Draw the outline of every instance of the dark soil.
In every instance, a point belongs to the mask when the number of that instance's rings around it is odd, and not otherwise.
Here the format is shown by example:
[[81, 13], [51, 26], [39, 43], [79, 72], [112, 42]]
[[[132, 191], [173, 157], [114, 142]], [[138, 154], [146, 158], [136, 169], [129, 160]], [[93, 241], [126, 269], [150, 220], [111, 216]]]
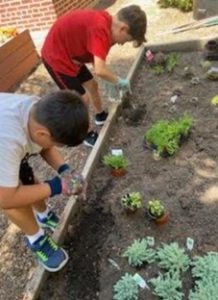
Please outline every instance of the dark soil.
[[[112, 148], [122, 148], [125, 154], [130, 159], [131, 164], [125, 177], [119, 179], [111, 177], [107, 168], [100, 161], [93, 175], [90, 183], [87, 202], [81, 205], [81, 212], [72, 222], [72, 227], [65, 244], [71, 258], [65, 269], [58, 274], [50, 276], [45, 288], [41, 294], [40, 299], [109, 300], [113, 299], [113, 286], [126, 271], [132, 274], [138, 272], [147, 280], [157, 275], [159, 270], [154, 264], [142, 268], [138, 270], [128, 266], [127, 260], [121, 257], [122, 252], [136, 239], [150, 236], [154, 236], [156, 247], [162, 243], [178, 242], [184, 248], [188, 236], [195, 240], [194, 248], [190, 255], [202, 254], [208, 251], [218, 251], [218, 223], [217, 219], [218, 211], [218, 153], [217, 146], [218, 132], [217, 109], [210, 104], [210, 99], [218, 93], [218, 84], [205, 78], [203, 69], [200, 65], [201, 53], [180, 54], [179, 62], [172, 74], [165, 73], [159, 76], [154, 75], [145, 62], [142, 63], [133, 87], [133, 95], [124, 102], [123, 111], [110, 138], [105, 153], [109, 152]], [[185, 112], [189, 114], [195, 119], [195, 126], [188, 139], [183, 144], [177, 156], [154, 160], [151, 151], [143, 149], [143, 137], [146, 130], [157, 120], [179, 117]], [[162, 226], [157, 226], [147, 216], [145, 208], [151, 197], [156, 197], [160, 199], [170, 213], [170, 222]], [[144, 201], [143, 206], [136, 214], [130, 215], [124, 214], [120, 205], [121, 196], [132, 191], [138, 191], [142, 193]], [[183, 291], [185, 295], [184, 299], [188, 299], [188, 292], [192, 285], [190, 270], [183, 277]], [[200, 83], [196, 85], [191, 84], [190, 78], [184, 77], [184, 70], [187, 66], [192, 68], [193, 76], [200, 77]], [[140, 299], [148, 300], [157, 299], [149, 290], [141, 290]], [[119, 264], [120, 270], [114, 267], [108, 259], [112, 259]], [[169, 100], [177, 92], [179, 96], [174, 104]]]

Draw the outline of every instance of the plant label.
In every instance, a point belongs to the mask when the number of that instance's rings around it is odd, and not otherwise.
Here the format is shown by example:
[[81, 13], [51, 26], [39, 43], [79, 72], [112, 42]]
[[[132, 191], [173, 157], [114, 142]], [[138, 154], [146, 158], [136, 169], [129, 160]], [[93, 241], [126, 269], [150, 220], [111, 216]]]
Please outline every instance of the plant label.
[[133, 278], [138, 285], [142, 288], [145, 289], [145, 288], [150, 289], [147, 283], [143, 278], [144, 277], [142, 277], [137, 273], [135, 273], [133, 277]]
[[123, 155], [123, 150], [121, 149], [112, 149], [111, 151], [112, 155], [119, 156], [119, 155]]
[[109, 257], [108, 262], [118, 270], [120, 270], [120, 266], [112, 259], [110, 259]]
[[193, 249], [194, 245], [194, 240], [188, 237], [186, 241], [186, 245], [187, 249], [191, 251]]
[[147, 239], [148, 245], [152, 247], [153, 245], [154, 247], [155, 241], [154, 237], [148, 236]]

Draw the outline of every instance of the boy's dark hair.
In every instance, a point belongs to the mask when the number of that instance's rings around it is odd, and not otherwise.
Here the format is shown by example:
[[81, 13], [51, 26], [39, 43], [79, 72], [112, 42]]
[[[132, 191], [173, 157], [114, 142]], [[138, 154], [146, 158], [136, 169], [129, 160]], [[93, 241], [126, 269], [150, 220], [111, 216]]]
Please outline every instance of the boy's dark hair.
[[46, 96], [36, 103], [34, 107], [33, 114], [35, 121], [44, 126], [48, 129], [54, 141], [61, 144], [69, 146], [76, 146], [80, 144], [86, 137], [88, 131], [89, 123], [89, 118], [88, 109], [82, 100], [79, 94], [75, 92], [65, 90], [52, 93]]
[[140, 46], [143, 42], [146, 42], [145, 33], [146, 33], [147, 25], [147, 20], [145, 12], [137, 5], [131, 5], [126, 7], [125, 7], [118, 11], [117, 15], [119, 20], [127, 24], [129, 28], [129, 32], [127, 32], [131, 35], [135, 42], [136, 47]]

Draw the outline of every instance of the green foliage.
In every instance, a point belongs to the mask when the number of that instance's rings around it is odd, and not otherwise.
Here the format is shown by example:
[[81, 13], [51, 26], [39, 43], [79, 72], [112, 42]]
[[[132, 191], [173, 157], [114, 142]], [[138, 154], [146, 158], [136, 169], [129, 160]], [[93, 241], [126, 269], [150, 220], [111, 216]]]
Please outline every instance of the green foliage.
[[164, 73], [164, 67], [158, 64], [159, 65], [155, 65], [152, 69], [154, 74], [156, 75], [160, 75]]
[[157, 258], [159, 261], [159, 266], [164, 269], [168, 271], [173, 272], [185, 271], [188, 269], [190, 261], [188, 255], [186, 255], [184, 249], [180, 248], [178, 244], [179, 243], [171, 243], [170, 245], [164, 244], [163, 243], [163, 248], [159, 248], [157, 252]]
[[218, 95], [214, 96], [211, 100], [211, 104], [216, 105], [214, 106], [218, 105]]
[[179, 57], [176, 53], [172, 53], [167, 56], [166, 66], [166, 70], [168, 73], [172, 73], [172, 72], [177, 64], [178, 63], [178, 59]]
[[125, 252], [123, 253], [122, 257], [126, 257], [128, 258], [128, 262], [131, 266], [135, 267], [139, 267], [140, 266], [144, 263], [146, 262], [150, 263], [154, 261], [155, 259], [155, 251], [152, 249], [148, 248], [148, 242], [146, 238], [142, 239], [134, 240], [133, 244], [129, 246]]
[[144, 138], [145, 138], [147, 142], [157, 147], [157, 153], [160, 154], [165, 151], [169, 154], [172, 155], [176, 153], [178, 151], [179, 147], [180, 140], [182, 136], [187, 136], [188, 133], [194, 122], [193, 121], [192, 117], [188, 116], [189, 115], [184, 115], [184, 116], [177, 120], [172, 121], [168, 121], [160, 120], [149, 129], [147, 131], [145, 134]]
[[138, 298], [138, 286], [133, 277], [133, 276], [127, 273], [123, 276], [122, 276], [120, 280], [115, 284], [114, 288], [115, 294], [113, 297], [114, 300], [137, 300]]
[[209, 252], [208, 254], [202, 257], [198, 256], [194, 257], [194, 258], [191, 264], [192, 268], [192, 275], [199, 280], [200, 280], [205, 284], [207, 284], [208, 281], [212, 281], [214, 282], [218, 281], [218, 253], [213, 252]]
[[162, 217], [163, 216], [165, 211], [164, 207], [160, 202], [158, 199], [152, 198], [154, 199], [152, 199], [148, 202], [148, 206], [147, 208], [149, 212], [153, 217], [158, 218]]
[[108, 166], [115, 169], [125, 168], [128, 167], [129, 163], [129, 160], [124, 157], [124, 155], [116, 155], [108, 154], [110, 155], [105, 155], [103, 158], [103, 163]]
[[211, 281], [208, 281], [206, 284], [202, 282], [198, 282], [197, 286], [195, 287], [194, 291], [191, 291], [189, 295], [189, 300], [213, 300], [217, 299], [218, 295], [218, 277], [215, 282]]
[[183, 11], [188, 11], [192, 10], [193, 4], [193, 0], [159, 0], [159, 3], [161, 7], [174, 7], [178, 8]]
[[154, 278], [150, 280], [151, 284], [154, 286], [154, 294], [160, 297], [161, 299], [166, 300], [181, 300], [184, 294], [180, 291], [182, 287], [182, 283], [179, 277], [178, 273], [172, 273], [174, 274], [166, 273], [165, 275], [161, 275], [157, 278]]
[[138, 192], [133, 192], [129, 193], [125, 195], [121, 198], [121, 203], [124, 207], [129, 208], [131, 208], [136, 209], [141, 207], [142, 205], [142, 197], [140, 193]]

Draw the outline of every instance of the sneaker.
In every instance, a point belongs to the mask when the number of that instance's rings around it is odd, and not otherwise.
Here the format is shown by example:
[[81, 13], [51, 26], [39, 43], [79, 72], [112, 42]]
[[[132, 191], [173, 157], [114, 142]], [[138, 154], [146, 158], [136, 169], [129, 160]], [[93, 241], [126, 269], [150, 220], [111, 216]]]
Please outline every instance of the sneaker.
[[218, 60], [218, 40], [214, 39], [215, 40], [210, 40], [206, 43], [203, 54], [205, 60]]
[[59, 222], [59, 218], [57, 216], [54, 212], [51, 211], [49, 212], [47, 217], [42, 219], [36, 214], [37, 221], [40, 226], [40, 227], [44, 228], [48, 228], [54, 232], [57, 227]]
[[32, 244], [26, 238], [27, 247], [33, 252], [36, 257], [38, 261], [47, 271], [54, 272], [58, 271], [65, 266], [69, 258], [67, 253], [60, 247], [59, 247], [53, 239], [47, 235], [42, 235], [37, 241]]
[[93, 131], [91, 131], [89, 132], [88, 133], [86, 138], [83, 142], [84, 144], [89, 147], [94, 147], [96, 141], [98, 137], [98, 133]]
[[108, 116], [108, 113], [103, 110], [102, 112], [95, 115], [95, 124], [101, 126], [99, 125], [103, 125], [105, 122]]

